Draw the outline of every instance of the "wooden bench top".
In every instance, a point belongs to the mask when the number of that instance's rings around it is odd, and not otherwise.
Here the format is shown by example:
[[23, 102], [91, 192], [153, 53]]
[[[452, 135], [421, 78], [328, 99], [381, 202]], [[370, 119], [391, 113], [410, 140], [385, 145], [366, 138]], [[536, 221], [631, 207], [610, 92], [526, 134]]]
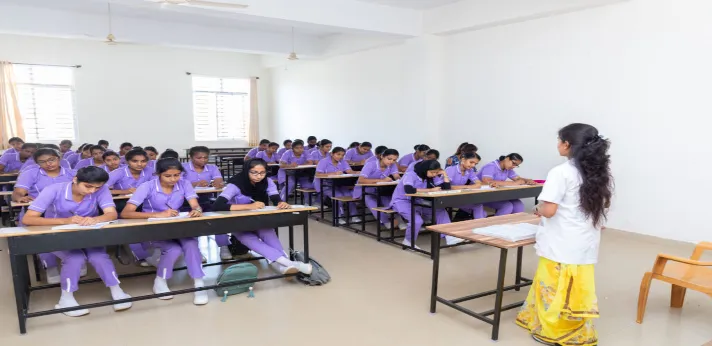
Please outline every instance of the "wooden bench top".
[[0, 177], [16, 177], [20, 174], [16, 172], [12, 172], [14, 173], [0, 173]]
[[328, 179], [326, 180], [333, 179], [339, 179], [358, 178], [360, 173], [360, 172], [353, 171], [355, 172], [351, 174], [331, 175], [329, 175], [325, 177], [318, 177], [316, 178], [323, 179]]
[[0, 182], [0, 185], [11, 185], [16, 183], [16, 181], [7, 181], [3, 182]]
[[391, 182], [383, 182], [379, 183], [363, 184], [356, 184], [357, 187], [381, 187], [394, 186], [398, 185], [398, 181], [395, 181]]
[[390, 214], [396, 213], [396, 211], [392, 209], [388, 209], [384, 207], [378, 207], [374, 208], [371, 208], [372, 210], [383, 213]]
[[287, 170], [295, 170], [310, 169], [314, 168], [314, 169], [318, 166], [314, 165], [299, 165], [301, 166], [286, 168], [282, 168], [280, 169]]
[[511, 187], [488, 188], [482, 189], [473, 189], [451, 190], [458, 192], [442, 193], [435, 193], [421, 192], [413, 194], [407, 194], [405, 195], [411, 197], [424, 198], [436, 198], [452, 196], [457, 195], [462, 195], [482, 193], [491, 193], [500, 191], [505, 190], [526, 189], [541, 188], [544, 184], [538, 184], [536, 185], [519, 185]]
[[310, 188], [306, 189], [298, 188], [295, 190], [298, 192], [309, 193], [313, 193], [317, 192], [316, 189]]
[[330, 197], [334, 200], [336, 200], [342, 202], [351, 202], [360, 201], [360, 199], [351, 197], [352, 196], [345, 196], [341, 197]]
[[491, 217], [482, 219], [464, 221], [447, 224], [428, 226], [425, 229], [438, 233], [444, 234], [471, 241], [499, 248], [515, 248], [528, 245], [532, 245], [536, 243], [535, 238], [515, 242], [511, 242], [503, 239], [473, 233], [472, 230], [476, 228], [482, 228], [495, 225], [527, 223], [534, 224], [539, 224], [540, 220], [538, 216], [526, 213], [519, 213], [508, 215]]

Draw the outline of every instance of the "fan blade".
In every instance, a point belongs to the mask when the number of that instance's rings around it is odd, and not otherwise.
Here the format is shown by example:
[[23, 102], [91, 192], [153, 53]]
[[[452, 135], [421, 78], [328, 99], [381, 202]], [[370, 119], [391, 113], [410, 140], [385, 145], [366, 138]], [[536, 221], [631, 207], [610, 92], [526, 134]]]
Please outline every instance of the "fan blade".
[[185, 3], [186, 5], [190, 5], [210, 7], [216, 7], [231, 8], [236, 9], [234, 8], [241, 9], [249, 7], [247, 6], [249, 5], [240, 4], [236, 4], [217, 2], [198, 0], [186, 0]]

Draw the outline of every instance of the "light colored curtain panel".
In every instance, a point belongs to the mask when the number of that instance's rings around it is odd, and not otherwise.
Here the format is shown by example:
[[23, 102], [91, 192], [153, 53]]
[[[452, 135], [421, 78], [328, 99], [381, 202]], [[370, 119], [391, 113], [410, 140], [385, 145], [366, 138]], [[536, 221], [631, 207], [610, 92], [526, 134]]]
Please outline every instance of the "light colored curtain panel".
[[25, 138], [25, 134], [23, 126], [17, 98], [17, 92], [12, 64], [8, 62], [0, 62], [0, 120], [1, 124], [0, 133], [0, 147], [2, 150], [9, 148], [8, 140], [13, 137]]
[[259, 135], [259, 122], [258, 99], [258, 78], [252, 77], [250, 80], [250, 116], [249, 121], [248, 142], [250, 146], [257, 146], [260, 140]]

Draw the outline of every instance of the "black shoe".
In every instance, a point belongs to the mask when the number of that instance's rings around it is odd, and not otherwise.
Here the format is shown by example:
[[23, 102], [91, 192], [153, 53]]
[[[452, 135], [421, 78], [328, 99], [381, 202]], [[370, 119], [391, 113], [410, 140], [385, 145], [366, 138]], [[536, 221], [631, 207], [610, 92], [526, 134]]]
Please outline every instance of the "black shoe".
[[545, 341], [539, 337], [533, 334], [531, 335], [534, 340], [539, 343], [550, 346], [560, 346], [560, 344], [553, 343]]

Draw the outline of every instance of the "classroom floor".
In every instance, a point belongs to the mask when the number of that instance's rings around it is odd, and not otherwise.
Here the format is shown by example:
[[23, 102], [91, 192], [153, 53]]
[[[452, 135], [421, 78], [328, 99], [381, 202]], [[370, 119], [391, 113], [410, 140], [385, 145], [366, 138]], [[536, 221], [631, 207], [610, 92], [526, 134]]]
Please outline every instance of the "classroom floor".
[[[150, 300], [135, 303], [130, 310], [118, 313], [107, 307], [92, 309], [90, 315], [78, 318], [55, 315], [29, 319], [27, 335], [19, 335], [6, 250], [0, 253], [0, 345], [15, 346], [55, 344], [59, 341], [77, 345], [194, 345], [198, 344], [307, 345], [474, 345], [490, 343], [490, 326], [442, 305], [434, 316], [428, 312], [431, 274], [431, 259], [341, 229], [337, 229], [312, 221], [310, 234], [312, 255], [328, 269], [334, 281], [323, 287], [308, 287], [296, 282], [278, 281], [256, 284], [254, 300], [239, 294], [222, 303], [212, 291], [208, 306], [197, 307], [192, 304], [192, 295], [177, 296], [171, 301]], [[683, 309], [669, 309], [670, 286], [659, 282], [654, 283], [650, 294], [645, 324], [635, 324], [636, 306], [640, 280], [645, 270], [650, 270], [656, 254], [662, 252], [688, 257], [694, 245], [610, 230], [605, 230], [596, 279], [601, 316], [597, 323], [601, 346], [701, 345], [712, 340], [712, 299], [695, 292], [689, 292]], [[461, 296], [494, 288], [498, 250], [470, 245], [442, 251], [439, 292], [444, 297]], [[503, 312], [499, 346], [539, 345], [513, 322], [517, 310]], [[81, 304], [108, 298], [108, 291], [100, 283], [81, 286], [77, 296]], [[152, 276], [124, 279], [122, 286], [129, 293], [135, 295], [151, 293]], [[57, 290], [32, 293], [32, 311], [51, 308], [59, 297]], [[531, 247], [525, 250], [524, 273], [531, 277], [537, 259]], [[481, 311], [491, 309], [494, 297], [471, 302], [467, 306]], [[171, 282], [171, 288], [189, 287], [189, 279], [179, 271]], [[213, 241], [203, 240], [202, 245], [211, 260], [217, 259], [217, 251]], [[524, 291], [505, 294], [505, 303], [525, 299]], [[218, 274], [217, 267], [206, 270], [212, 283]], [[118, 265], [120, 272], [135, 271], [138, 267]], [[425, 247], [430, 237], [421, 237], [419, 244]], [[514, 264], [515, 252], [511, 251], [509, 265]], [[508, 276], [513, 277], [514, 267], [510, 266]], [[261, 270], [270, 270], [262, 264]]]

